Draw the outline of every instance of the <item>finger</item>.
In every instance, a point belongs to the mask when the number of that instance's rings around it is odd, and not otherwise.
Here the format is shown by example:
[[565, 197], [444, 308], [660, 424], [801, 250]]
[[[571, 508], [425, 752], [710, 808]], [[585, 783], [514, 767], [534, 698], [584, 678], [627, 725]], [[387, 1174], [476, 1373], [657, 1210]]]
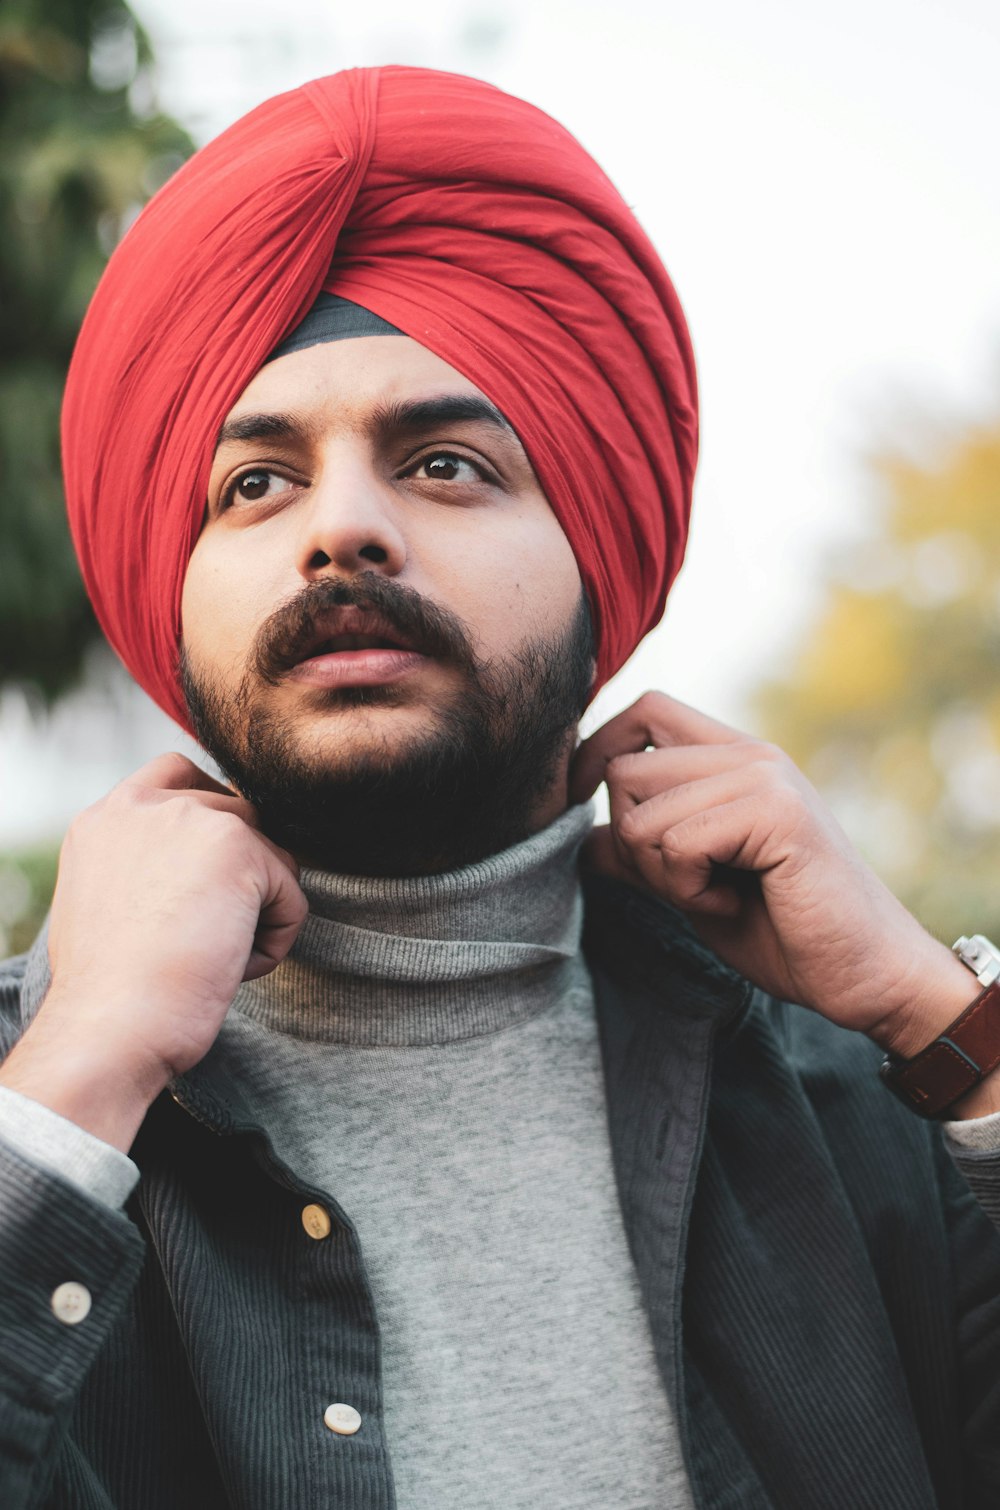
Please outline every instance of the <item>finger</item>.
[[716, 774], [743, 771], [760, 771], [763, 777], [771, 768], [777, 776], [782, 762], [769, 753], [773, 748], [756, 741], [747, 740], [739, 743], [666, 747], [615, 757], [608, 763], [605, 774], [610, 799], [614, 802], [614, 794], [621, 794], [634, 804], [640, 804], [677, 787], [709, 778]]
[[256, 809], [249, 801], [230, 791], [194, 791], [189, 789], [184, 792], [159, 790], [164, 800], [170, 801], [177, 797], [189, 797], [201, 807], [236, 815], [253, 830], [259, 831], [260, 820]]
[[260, 833], [258, 837], [260, 843], [264, 845], [277, 861], [283, 864], [297, 885], [301, 872], [301, 868], [295, 856], [289, 851], [283, 848], [267, 835]]
[[589, 798], [603, 779], [607, 762], [617, 756], [641, 751], [650, 746], [733, 743], [746, 740], [747, 736], [660, 692], [648, 692], [628, 709], [613, 718], [580, 746], [574, 759], [571, 776], [570, 794], [573, 801], [580, 802]]
[[121, 785], [155, 788], [165, 790], [197, 790], [233, 796], [232, 790], [219, 782], [186, 757], [173, 752], [156, 757], [124, 780]]
[[[655, 890], [686, 912], [733, 916], [745, 905], [747, 892], [757, 896], [759, 883], [754, 875], [742, 876], [724, 873], [728, 867], [740, 870], [759, 815], [759, 807], [754, 798], [743, 797], [735, 801], [701, 811], [681, 821], [662, 833], [658, 842], [659, 870], [654, 885]], [[640, 871], [646, 876], [648, 866], [640, 861]]]
[[[681, 784], [637, 804], [618, 788], [611, 802], [611, 825], [621, 848], [648, 881], [653, 882], [661, 869], [660, 851], [662, 836], [668, 831], [709, 810], [731, 804], [749, 795], [747, 769], [738, 768], [713, 776]], [[761, 814], [759, 794], [755, 804], [755, 814], [759, 823]]]
[[299, 884], [299, 867], [292, 856], [262, 835], [258, 835], [265, 879], [261, 909], [252, 949], [243, 976], [244, 980], [255, 979], [270, 972], [285, 958], [292, 947], [308, 914], [308, 902]]
[[[120, 783], [116, 791], [125, 791], [142, 800], [159, 800], [190, 799], [196, 801], [200, 806], [237, 815], [251, 828], [259, 829], [259, 817], [253, 805], [233, 789], [222, 785], [183, 756], [168, 755], [159, 757]], [[150, 774], [157, 779], [150, 781], [145, 778]]]
[[685, 910], [702, 916], [731, 917], [739, 913], [746, 900], [744, 889], [737, 880], [728, 879], [708, 864], [709, 885], [706, 890], [705, 877], [700, 870], [693, 877], [687, 869], [665, 873], [663, 856], [658, 843], [650, 849], [641, 868], [628, 857], [607, 825], [593, 829], [582, 849], [583, 864], [589, 870], [640, 888]]
[[662, 890], [663, 878], [662, 840], [671, 830], [709, 810], [730, 804], [746, 795], [746, 784], [741, 770], [683, 784], [636, 805], [617, 788], [611, 799], [611, 824], [619, 852], [648, 886], [655, 890]]

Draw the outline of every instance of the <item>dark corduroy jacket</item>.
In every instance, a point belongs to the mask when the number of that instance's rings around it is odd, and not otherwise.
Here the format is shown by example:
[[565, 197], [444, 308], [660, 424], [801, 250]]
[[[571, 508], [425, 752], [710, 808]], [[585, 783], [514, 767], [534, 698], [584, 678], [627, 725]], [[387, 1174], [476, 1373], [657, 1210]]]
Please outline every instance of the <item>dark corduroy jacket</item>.
[[[875, 1079], [878, 1054], [867, 1041], [753, 991], [702, 949], [674, 914], [622, 886], [598, 880], [589, 886], [585, 946], [594, 978], [605, 1064], [613, 1152], [624, 1218], [666, 1387], [675, 1408], [696, 1504], [703, 1510], [994, 1510], [1000, 1505], [1000, 1236], [943, 1148], [940, 1129], [911, 1116]], [[332, 1191], [309, 1188], [277, 1160], [210, 1055], [153, 1105], [132, 1151], [143, 1177], [122, 1214], [10, 1151], [0, 1149], [0, 1507], [70, 1510], [388, 1510], [396, 1504], [380, 1409], [379, 1334], [355, 1234]], [[0, 1054], [23, 1032], [22, 961], [6, 965], [0, 988]], [[70, 1327], [54, 1319], [48, 1297], [67, 1278], [85, 1283], [94, 1300], [87, 1320]], [[325, 1405], [339, 1397], [363, 1414], [356, 1436], [336, 1436], [322, 1424]], [[333, 1232], [322, 1242], [304, 1236], [300, 1210], [314, 1200], [332, 1212]], [[979, 1166], [984, 1189], [1000, 1188], [1000, 1156]]]

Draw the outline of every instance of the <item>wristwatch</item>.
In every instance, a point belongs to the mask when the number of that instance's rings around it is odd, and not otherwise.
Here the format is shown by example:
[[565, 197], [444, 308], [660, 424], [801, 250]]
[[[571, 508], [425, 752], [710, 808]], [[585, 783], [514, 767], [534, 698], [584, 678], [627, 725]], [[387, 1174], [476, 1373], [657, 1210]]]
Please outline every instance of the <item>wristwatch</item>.
[[909, 1107], [926, 1118], [942, 1118], [950, 1107], [1000, 1064], [1000, 950], [985, 936], [961, 937], [952, 947], [956, 955], [976, 976], [983, 989], [958, 1018], [923, 1051], [909, 1061], [888, 1053], [879, 1070], [883, 1083]]

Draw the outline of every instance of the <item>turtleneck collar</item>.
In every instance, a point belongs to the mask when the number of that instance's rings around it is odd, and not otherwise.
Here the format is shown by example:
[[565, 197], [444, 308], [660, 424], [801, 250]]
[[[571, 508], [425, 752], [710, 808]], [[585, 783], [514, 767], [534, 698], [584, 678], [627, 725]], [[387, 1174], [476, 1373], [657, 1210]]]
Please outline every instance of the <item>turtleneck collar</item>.
[[300, 880], [311, 910], [289, 957], [270, 975], [242, 987], [233, 1005], [239, 1013], [279, 1032], [319, 1041], [374, 1045], [434, 1044], [493, 1033], [541, 1009], [568, 987], [581, 969], [582, 904], [577, 865], [579, 849], [593, 822], [593, 807], [571, 807], [548, 827], [506, 851], [456, 871], [438, 875], [404, 878], [356, 877], [305, 869]]

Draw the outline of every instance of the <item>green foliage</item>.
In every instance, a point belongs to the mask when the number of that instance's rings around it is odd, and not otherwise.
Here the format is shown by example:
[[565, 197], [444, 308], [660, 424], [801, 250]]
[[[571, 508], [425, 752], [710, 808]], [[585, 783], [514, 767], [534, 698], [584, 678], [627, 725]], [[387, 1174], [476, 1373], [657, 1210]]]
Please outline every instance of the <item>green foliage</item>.
[[928, 927], [949, 944], [961, 932], [981, 931], [1000, 939], [1000, 680], [1000, 420], [961, 435], [930, 466], [892, 455], [874, 463], [884, 503], [870, 537], [849, 551], [830, 574], [825, 605], [785, 677], [765, 687], [756, 700], [761, 723], [827, 794], [849, 830], [886, 880]]
[[50, 699], [76, 681], [85, 651], [98, 632], [82, 588], [66, 528], [58, 461], [58, 412], [65, 371], [77, 329], [108, 254], [140, 207], [194, 148], [180, 126], [156, 111], [149, 41], [122, 0], [3, 0], [0, 19], [0, 305], [4, 325], [0, 355], [0, 679], [34, 681]]
[[30, 946], [44, 921], [55, 885], [58, 861], [58, 847], [46, 846], [13, 854], [0, 854], [0, 958], [25, 952]]

